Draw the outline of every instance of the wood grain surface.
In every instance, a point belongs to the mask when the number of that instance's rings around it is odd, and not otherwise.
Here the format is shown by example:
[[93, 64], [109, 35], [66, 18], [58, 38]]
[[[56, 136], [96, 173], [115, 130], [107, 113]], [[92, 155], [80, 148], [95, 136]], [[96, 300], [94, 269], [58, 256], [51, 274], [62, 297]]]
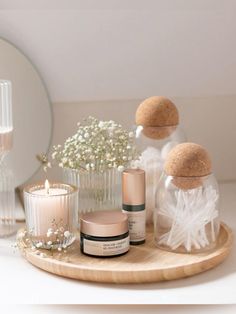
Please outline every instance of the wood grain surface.
[[195, 275], [210, 269], [223, 262], [230, 252], [233, 241], [233, 234], [229, 227], [222, 222], [218, 239], [215, 249], [208, 252], [196, 254], [181, 254], [173, 253], [161, 250], [155, 247], [152, 230], [148, 228], [146, 244], [138, 246], [131, 246], [130, 251], [125, 255], [119, 257], [105, 258], [98, 258], [85, 256], [80, 251], [78, 240], [68, 249], [67, 253], [50, 252], [46, 250], [41, 251], [45, 253], [46, 257], [42, 257], [34, 252], [23, 243], [23, 239], [18, 236], [18, 243], [24, 257], [33, 265], [48, 272], [64, 277], [87, 281], [111, 283], [146, 283], [177, 279]]

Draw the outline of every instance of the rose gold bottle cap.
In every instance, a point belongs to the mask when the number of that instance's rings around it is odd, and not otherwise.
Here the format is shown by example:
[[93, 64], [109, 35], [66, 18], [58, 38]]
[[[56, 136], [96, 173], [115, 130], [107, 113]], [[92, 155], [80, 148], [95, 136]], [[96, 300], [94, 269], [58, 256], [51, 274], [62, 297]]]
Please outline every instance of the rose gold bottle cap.
[[80, 231], [85, 234], [93, 236], [104, 237], [109, 237], [116, 236], [124, 234], [128, 232], [128, 219], [127, 215], [117, 210], [103, 210], [105, 211], [100, 211], [87, 213], [82, 215], [80, 219]]
[[145, 171], [140, 169], [125, 169], [127, 170], [123, 171], [122, 178], [122, 190], [123, 204], [130, 205], [140, 205], [145, 204]]

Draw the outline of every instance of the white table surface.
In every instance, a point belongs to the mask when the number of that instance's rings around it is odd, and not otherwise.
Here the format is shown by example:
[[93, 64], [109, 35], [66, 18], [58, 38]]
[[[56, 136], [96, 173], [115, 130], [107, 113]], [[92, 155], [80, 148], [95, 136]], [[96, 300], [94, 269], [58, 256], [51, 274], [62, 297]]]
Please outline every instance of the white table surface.
[[[229, 304], [236, 303], [236, 242], [234, 245], [232, 252], [226, 261], [214, 269], [196, 276], [190, 278], [173, 281], [154, 284], [127, 285], [101, 284], [83, 282], [59, 277], [45, 272], [34, 267], [21, 257], [19, 253], [11, 247], [14, 242], [14, 238], [9, 239], [0, 239], [0, 303], [5, 304]], [[236, 233], [236, 183], [221, 184], [221, 198], [222, 218]]]

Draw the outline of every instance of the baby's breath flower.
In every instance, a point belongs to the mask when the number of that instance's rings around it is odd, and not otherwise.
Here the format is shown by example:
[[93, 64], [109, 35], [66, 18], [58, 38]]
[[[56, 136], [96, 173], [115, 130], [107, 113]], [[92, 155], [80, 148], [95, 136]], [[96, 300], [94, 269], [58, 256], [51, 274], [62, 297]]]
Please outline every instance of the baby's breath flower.
[[53, 234], [54, 233], [52, 228], [49, 228], [47, 232], [47, 237], [51, 237]]
[[119, 172], [123, 172], [124, 170], [124, 166], [120, 166], [122, 165], [118, 166], [118, 168], [117, 168]]
[[69, 231], [65, 231], [64, 234], [65, 237], [68, 238], [70, 237], [70, 232]]
[[43, 243], [42, 242], [38, 242], [36, 245], [37, 248], [41, 248], [43, 245]]
[[104, 170], [120, 166], [127, 167], [130, 161], [137, 159], [138, 155], [134, 143], [134, 133], [126, 131], [121, 125], [112, 120], [106, 121], [99, 121], [95, 118], [89, 117], [83, 120], [83, 123], [79, 124], [76, 134], [66, 140], [63, 146], [54, 146], [54, 150], [51, 157], [56, 160], [60, 167], [86, 171], [95, 171], [99, 172]]

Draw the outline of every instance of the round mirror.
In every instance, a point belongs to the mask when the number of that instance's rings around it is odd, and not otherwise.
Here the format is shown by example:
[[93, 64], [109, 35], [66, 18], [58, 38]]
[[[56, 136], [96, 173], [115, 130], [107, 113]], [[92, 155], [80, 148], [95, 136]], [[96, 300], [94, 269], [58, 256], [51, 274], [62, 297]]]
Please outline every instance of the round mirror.
[[6, 158], [7, 162], [14, 172], [15, 178], [15, 187], [19, 186], [29, 179], [38, 169], [40, 165], [39, 161], [36, 159], [36, 155], [42, 153], [47, 152], [50, 144], [52, 131], [52, 113], [51, 106], [47, 91], [43, 82], [38, 72], [32, 64], [22, 52], [18, 50], [15, 46], [3, 39], [0, 39], [0, 79], [9, 80], [12, 82], [13, 125], [14, 129], [13, 132], [13, 148]]

